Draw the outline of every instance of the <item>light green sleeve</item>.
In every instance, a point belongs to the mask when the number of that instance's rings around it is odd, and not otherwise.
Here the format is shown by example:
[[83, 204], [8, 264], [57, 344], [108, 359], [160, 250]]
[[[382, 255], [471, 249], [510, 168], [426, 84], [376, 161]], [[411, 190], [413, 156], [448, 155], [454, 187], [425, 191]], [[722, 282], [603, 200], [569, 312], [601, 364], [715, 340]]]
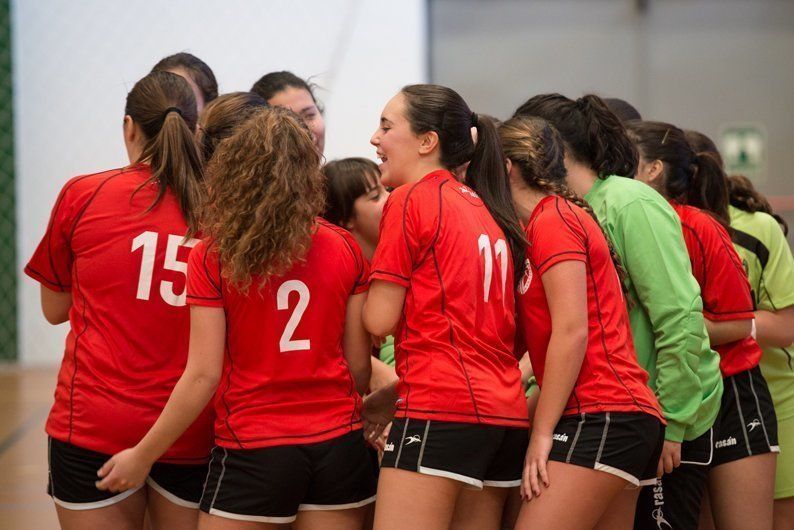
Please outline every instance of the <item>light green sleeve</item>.
[[395, 365], [394, 349], [394, 337], [390, 335], [386, 337], [384, 342], [381, 346], [379, 353], [379, 359], [386, 364], [392, 367], [396, 366]]
[[698, 370], [702, 348], [708, 348], [699, 287], [691, 272], [691, 267], [678, 216], [667, 203], [640, 198], [624, 206], [619, 213], [622, 220], [615, 231], [616, 245], [624, 250], [622, 254], [623, 263], [635, 288], [639, 303], [647, 314], [653, 331], [656, 354], [656, 393], [667, 422], [666, 439], [674, 441], [682, 441], [687, 427], [696, 422], [703, 395]]
[[764, 228], [768, 238], [763, 242], [768, 245], [769, 257], [766, 267], [762, 270], [759, 288], [759, 307], [764, 309], [779, 310], [794, 304], [794, 258], [785, 236], [777, 222], [771, 217], [763, 216], [768, 226]]

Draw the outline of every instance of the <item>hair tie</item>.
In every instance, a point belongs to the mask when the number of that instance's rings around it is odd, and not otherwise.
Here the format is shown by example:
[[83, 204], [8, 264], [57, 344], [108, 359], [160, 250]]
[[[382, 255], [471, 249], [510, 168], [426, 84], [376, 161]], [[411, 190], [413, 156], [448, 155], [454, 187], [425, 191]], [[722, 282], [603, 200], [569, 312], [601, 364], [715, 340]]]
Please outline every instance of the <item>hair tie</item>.
[[471, 115], [471, 123], [472, 127], [477, 127], [478, 125], [478, 116], [476, 112], [472, 112]]
[[163, 119], [165, 119], [169, 113], [174, 112], [176, 112], [180, 117], [184, 118], [182, 111], [177, 107], [175, 107], [171, 106], [173, 107], [169, 107], [164, 111], [163, 115]]

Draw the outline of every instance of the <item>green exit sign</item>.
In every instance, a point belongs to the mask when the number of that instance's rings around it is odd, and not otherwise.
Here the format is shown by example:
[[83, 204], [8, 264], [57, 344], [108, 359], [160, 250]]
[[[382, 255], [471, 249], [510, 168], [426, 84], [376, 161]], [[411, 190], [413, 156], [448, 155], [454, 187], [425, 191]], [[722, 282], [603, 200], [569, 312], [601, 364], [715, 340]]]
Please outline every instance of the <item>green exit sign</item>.
[[764, 178], [764, 171], [766, 164], [767, 141], [766, 133], [763, 127], [757, 124], [735, 124], [723, 128], [721, 134], [721, 153], [724, 161], [727, 174], [742, 174], [758, 183]]

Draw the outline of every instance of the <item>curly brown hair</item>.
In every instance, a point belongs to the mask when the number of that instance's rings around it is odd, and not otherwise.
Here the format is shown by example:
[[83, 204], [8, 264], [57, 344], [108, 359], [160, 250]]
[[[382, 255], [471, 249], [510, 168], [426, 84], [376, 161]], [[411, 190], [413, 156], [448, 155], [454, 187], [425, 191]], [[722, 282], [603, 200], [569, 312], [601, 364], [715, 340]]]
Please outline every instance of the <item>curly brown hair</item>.
[[[536, 117], [514, 117], [502, 123], [498, 130], [505, 156], [518, 167], [523, 181], [527, 186], [546, 193], [560, 196], [581, 208], [591, 216], [599, 227], [601, 226], [594, 211], [588, 202], [574, 193], [566, 184], [567, 172], [564, 163], [565, 145], [559, 132], [547, 121]], [[625, 279], [627, 274], [608, 236], [604, 231], [604, 236], [613, 262], [620, 278], [622, 291], [626, 294]]]
[[304, 259], [310, 246], [316, 219], [324, 205], [324, 181], [320, 168], [321, 157], [314, 145], [311, 135], [297, 115], [285, 109], [273, 107], [263, 109], [238, 127], [234, 134], [219, 144], [207, 169], [210, 185], [202, 213], [202, 231], [220, 257], [224, 278], [240, 292], [247, 292], [254, 276], [260, 278], [260, 288], [272, 277], [287, 272], [295, 262]]

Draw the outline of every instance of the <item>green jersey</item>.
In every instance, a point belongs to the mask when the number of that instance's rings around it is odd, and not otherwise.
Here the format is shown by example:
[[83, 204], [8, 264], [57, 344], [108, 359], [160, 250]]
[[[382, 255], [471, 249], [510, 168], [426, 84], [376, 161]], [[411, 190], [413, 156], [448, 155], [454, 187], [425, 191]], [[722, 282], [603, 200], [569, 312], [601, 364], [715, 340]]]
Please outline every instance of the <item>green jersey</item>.
[[629, 178], [611, 176], [596, 181], [585, 199], [591, 204], [602, 227], [612, 243], [627, 273], [626, 285], [628, 292], [629, 314], [635, 348], [640, 365], [649, 373], [649, 384], [655, 391], [668, 424], [665, 435], [671, 441], [692, 440], [707, 431], [715, 421], [720, 407], [722, 384], [718, 354], [711, 350], [703, 316], [699, 285], [693, 276], [679, 218], [667, 201], [649, 186]]
[[[750, 282], [755, 303], [758, 310], [776, 311], [794, 304], [794, 258], [782, 230], [775, 219], [769, 215], [761, 212], [749, 213], [731, 206], [729, 210], [735, 248], [742, 260]], [[762, 372], [769, 386], [778, 419], [782, 420], [794, 416], [794, 345], [787, 348], [764, 348], [760, 364]]]
[[380, 348], [379, 355], [380, 360], [391, 367], [395, 367], [394, 348], [394, 340], [393, 336], [389, 335], [385, 339], [383, 343]]

